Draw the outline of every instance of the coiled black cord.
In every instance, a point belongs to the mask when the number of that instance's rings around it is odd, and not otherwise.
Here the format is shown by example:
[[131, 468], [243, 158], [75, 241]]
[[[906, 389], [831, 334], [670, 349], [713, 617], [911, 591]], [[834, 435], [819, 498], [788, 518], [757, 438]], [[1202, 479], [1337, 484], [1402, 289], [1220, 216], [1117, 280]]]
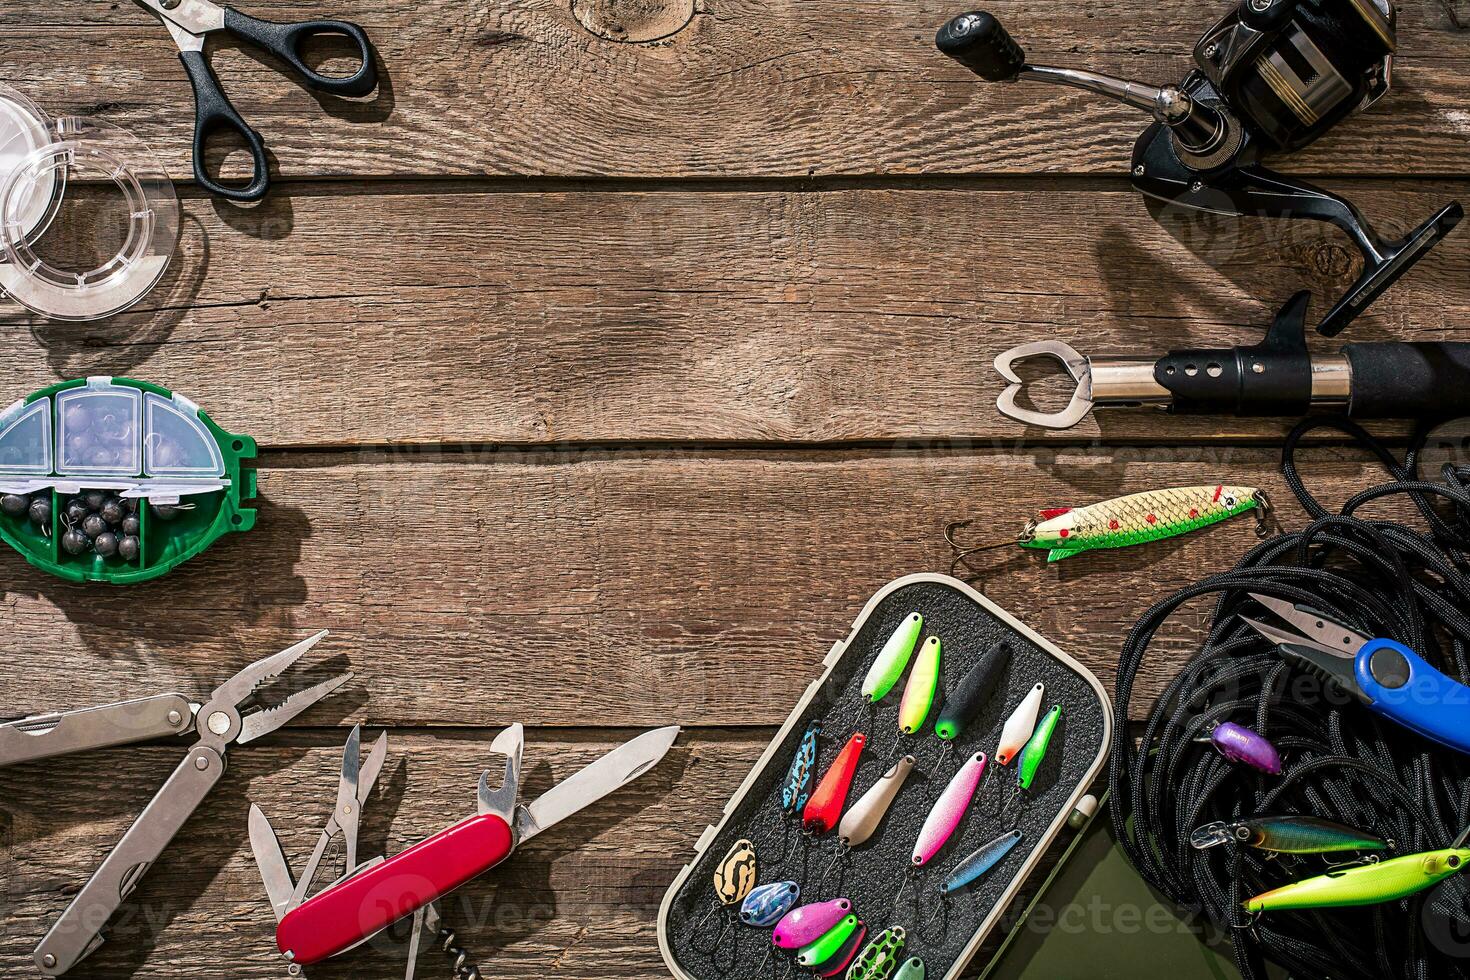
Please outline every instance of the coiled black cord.
[[[1237, 617], [1239, 611], [1260, 615], [1247, 590], [1306, 604], [1370, 637], [1385, 636], [1405, 643], [1446, 674], [1470, 682], [1470, 470], [1446, 464], [1438, 481], [1420, 479], [1417, 470], [1424, 439], [1420, 433], [1401, 462], [1358, 426], [1344, 419], [1306, 420], [1290, 433], [1283, 453], [1282, 474], [1311, 522], [1302, 530], [1273, 537], [1252, 549], [1234, 569], [1201, 581], [1155, 604], [1132, 629], [1122, 646], [1115, 698], [1116, 715], [1124, 720], [1153, 636], [1176, 609], [1198, 596], [1217, 596], [1205, 644], [1150, 708], [1139, 745], [1127, 723], [1115, 726], [1110, 773], [1110, 815], [1115, 834], [1138, 873], [1168, 899], [1228, 932], [1244, 980], [1264, 980], [1267, 959], [1299, 976], [1353, 980], [1470, 978], [1470, 884], [1462, 874], [1410, 899], [1373, 906], [1269, 913], [1253, 918], [1240, 903], [1257, 893], [1329, 870], [1320, 859], [1269, 859], [1265, 853], [1232, 843], [1202, 851], [1189, 845], [1191, 831], [1209, 821], [1288, 813], [1310, 814], [1366, 830], [1394, 841], [1397, 854], [1449, 847], [1470, 822], [1470, 757], [1434, 745], [1374, 713], [1293, 665]], [[1333, 514], [1308, 491], [1297, 471], [1296, 452], [1303, 435], [1326, 426], [1337, 429], [1371, 452], [1388, 471], [1390, 481], [1358, 493]], [[1285, 771], [1274, 777], [1224, 759], [1206, 741], [1214, 723], [1230, 720], [1267, 736], [1281, 753]], [[1363, 515], [1367, 506], [1385, 500], [1411, 503], [1416, 525]]]

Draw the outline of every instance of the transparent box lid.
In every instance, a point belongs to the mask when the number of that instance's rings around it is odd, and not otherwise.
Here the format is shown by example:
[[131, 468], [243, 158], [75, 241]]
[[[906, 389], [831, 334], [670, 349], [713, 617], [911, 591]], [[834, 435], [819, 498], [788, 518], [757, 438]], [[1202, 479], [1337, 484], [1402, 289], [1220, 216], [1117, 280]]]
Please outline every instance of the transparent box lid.
[[136, 389], [113, 384], [110, 378], [90, 378], [85, 387], [65, 390], [56, 395], [58, 423], [56, 443], [58, 464], [55, 471], [62, 475], [78, 475], [136, 477], [142, 472], [142, 392]]

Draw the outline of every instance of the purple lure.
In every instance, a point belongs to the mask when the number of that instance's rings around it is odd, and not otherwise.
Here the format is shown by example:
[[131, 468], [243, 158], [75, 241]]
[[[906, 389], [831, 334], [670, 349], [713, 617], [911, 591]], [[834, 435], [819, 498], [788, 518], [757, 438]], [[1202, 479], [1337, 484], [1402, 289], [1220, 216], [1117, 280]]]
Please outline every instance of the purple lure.
[[805, 905], [788, 912], [777, 925], [772, 936], [775, 946], [784, 949], [796, 949], [809, 945], [828, 933], [851, 912], [852, 906], [848, 899], [838, 899], [830, 901]]
[[1278, 775], [1283, 771], [1279, 752], [1265, 737], [1250, 729], [1232, 722], [1223, 722], [1216, 725], [1208, 739], [1222, 755], [1232, 761], [1245, 764], [1267, 774]]

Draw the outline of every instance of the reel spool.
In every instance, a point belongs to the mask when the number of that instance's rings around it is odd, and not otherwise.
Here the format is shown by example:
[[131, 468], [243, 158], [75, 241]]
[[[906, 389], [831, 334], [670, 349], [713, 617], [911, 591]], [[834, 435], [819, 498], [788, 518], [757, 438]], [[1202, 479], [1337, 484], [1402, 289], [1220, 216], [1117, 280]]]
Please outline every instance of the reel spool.
[[[169, 176], [148, 147], [128, 132], [95, 119], [80, 117], [51, 117], [22, 94], [0, 84], [0, 291], [35, 313], [54, 320], [89, 321], [113, 315], [132, 307], [162, 279], [177, 245], [180, 225], [178, 201]], [[111, 186], [121, 203], [101, 200]]]
[[975, 12], [957, 16], [940, 29], [935, 40], [940, 50], [989, 82], [1032, 80], [1089, 90], [1151, 114], [1155, 120], [1135, 144], [1132, 162], [1133, 186], [1151, 198], [1203, 212], [1325, 221], [1348, 233], [1364, 259], [1362, 274], [1316, 328], [1327, 337], [1340, 332], [1459, 223], [1465, 214], [1458, 201], [1447, 205], [1402, 239], [1384, 240], [1350, 201], [1301, 180], [1276, 173], [1258, 163], [1265, 152], [1295, 152], [1320, 138], [1347, 117], [1376, 103], [1390, 90], [1397, 17], [1388, 0], [1241, 0], [1237, 8], [1208, 30], [1194, 48], [1196, 67], [1179, 85], [1156, 86], [1093, 72], [1028, 64], [1022, 48], [991, 13]]

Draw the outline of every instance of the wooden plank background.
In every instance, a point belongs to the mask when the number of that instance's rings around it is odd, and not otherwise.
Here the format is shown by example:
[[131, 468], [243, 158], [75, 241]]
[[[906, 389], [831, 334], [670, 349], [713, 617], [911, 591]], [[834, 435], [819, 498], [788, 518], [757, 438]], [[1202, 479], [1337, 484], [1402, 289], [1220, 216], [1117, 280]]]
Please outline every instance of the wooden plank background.
[[[459, 894], [448, 911], [488, 977], [661, 977], [654, 922], [661, 893], [867, 598], [892, 577], [947, 568], [944, 523], [973, 517], [981, 535], [1004, 539], [1035, 509], [1164, 485], [1227, 480], [1266, 487], [1287, 527], [1302, 523], [1276, 470], [1283, 423], [1114, 414], [1060, 435], [1024, 430], [995, 415], [994, 354], [1021, 341], [1057, 336], [1092, 354], [1246, 342], [1296, 288], [1335, 297], [1355, 273], [1347, 239], [1323, 228], [1150, 214], [1121, 176], [1141, 119], [1075, 92], [978, 84], [932, 49], [933, 30], [959, 8], [934, 3], [516, 0], [495, 4], [267, 1], [245, 9], [274, 19], [348, 17], [369, 29], [386, 71], [380, 93], [359, 103], [317, 99], [228, 42], [212, 50], [219, 76], [274, 153], [279, 185], [263, 205], [237, 209], [180, 182], [184, 239], [167, 280], [136, 310], [99, 324], [56, 324], [0, 307], [0, 403], [62, 378], [109, 373], [151, 379], [198, 399], [222, 426], [260, 439], [261, 523], [161, 581], [123, 591], [69, 586], [0, 553], [0, 604], [13, 666], [0, 674], [0, 718], [170, 690], [198, 696], [247, 661], [327, 626], [326, 666], [352, 665], [359, 681], [285, 731], [232, 753], [230, 773], [148, 878], [79, 976], [279, 978], [269, 914], [244, 834], [248, 799], [265, 806], [298, 862], [323, 822], [347, 725], [391, 731], [391, 759], [364, 828], [364, 849], [395, 851], [469, 812], [490, 739], [510, 721], [527, 723], [532, 795], [642, 728], [678, 721], [688, 730], [667, 763], [635, 786], [531, 843], [510, 865]], [[1386, 103], [1282, 166], [1350, 194], [1384, 230], [1407, 230], [1445, 201], [1470, 196], [1470, 51], [1437, 2], [1415, 0], [1403, 9], [1397, 89]], [[27, 976], [33, 945], [176, 763], [181, 744], [155, 744], [0, 770], [0, 974]], [[150, 141], [175, 177], [187, 176], [192, 98], [168, 35], [134, 4], [0, 0], [0, 76], [58, 114], [97, 115]], [[1177, 543], [1047, 565], [1035, 553], [994, 554], [987, 593], [1111, 681], [1121, 634], [1155, 598], [1231, 563], [1256, 540], [1244, 519]], [[994, 6], [1035, 58], [1170, 81], [1186, 70], [1188, 47], [1216, 12], [1195, 3], [1005, 2]], [[1349, 339], [1456, 337], [1470, 307], [1470, 236], [1458, 233], [1353, 328]], [[1327, 444], [1305, 454], [1309, 483], [1331, 502], [1376, 479], [1360, 454]], [[1156, 692], [1193, 648], [1204, 614], [1192, 606], [1157, 644], [1144, 694]], [[374, 946], [311, 976], [401, 977], [402, 954]]]

